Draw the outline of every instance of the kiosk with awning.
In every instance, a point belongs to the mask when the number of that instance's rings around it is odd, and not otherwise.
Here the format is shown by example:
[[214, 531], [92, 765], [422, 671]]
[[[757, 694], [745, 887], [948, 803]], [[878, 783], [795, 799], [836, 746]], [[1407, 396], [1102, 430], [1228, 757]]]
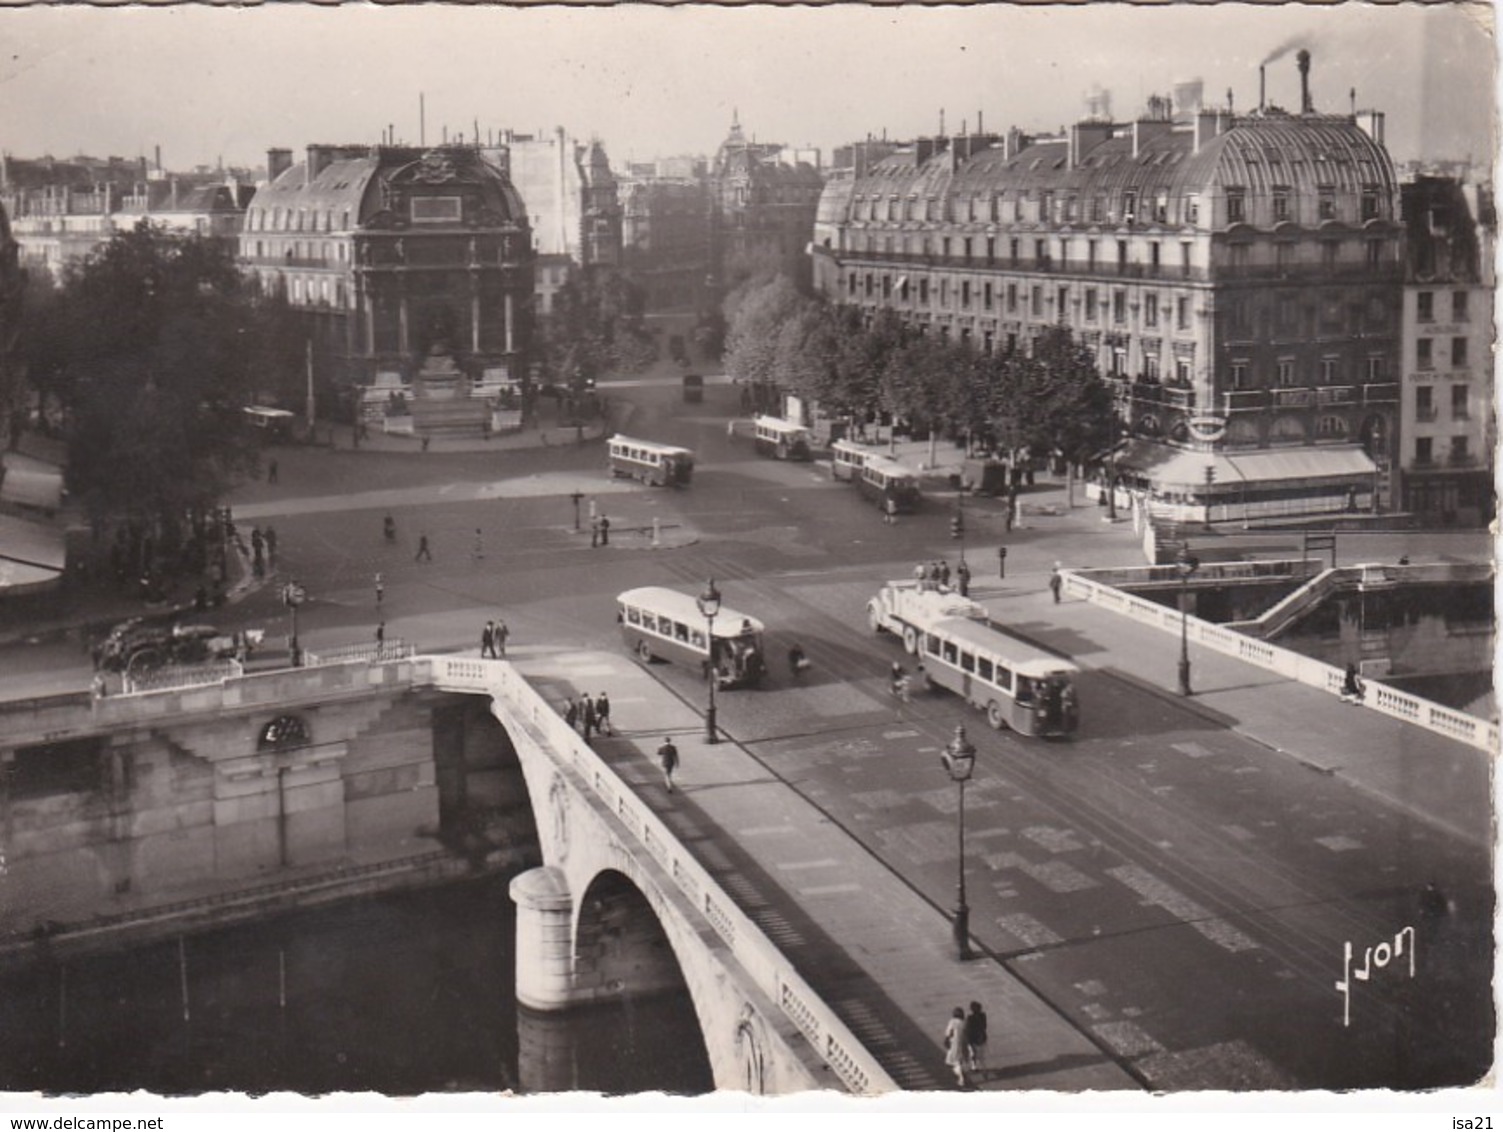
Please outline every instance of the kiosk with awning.
[[1361, 447], [1352, 445], [1306, 446], [1263, 449], [1203, 451], [1176, 448], [1155, 441], [1131, 440], [1114, 453], [1111, 461], [1119, 477], [1148, 495], [1149, 508], [1170, 518], [1185, 520], [1239, 520], [1371, 510], [1379, 468]]

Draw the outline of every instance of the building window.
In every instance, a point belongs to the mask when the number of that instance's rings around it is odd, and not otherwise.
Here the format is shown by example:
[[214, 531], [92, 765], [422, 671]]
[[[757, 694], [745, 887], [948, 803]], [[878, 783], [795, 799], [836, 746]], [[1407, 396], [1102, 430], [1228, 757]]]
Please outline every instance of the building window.
[[1095, 288], [1086, 288], [1085, 293], [1085, 320], [1094, 322], [1097, 317], [1097, 292]]
[[1185, 209], [1185, 219], [1187, 224], [1194, 224], [1198, 223], [1199, 217], [1199, 202], [1198, 195], [1193, 194], [1186, 196], [1184, 203]]
[[987, 355], [992, 355], [994, 347], [994, 334], [990, 329], [983, 331], [983, 352]]
[[1119, 268], [1126, 267], [1128, 260], [1128, 244], [1126, 240], [1119, 240], [1116, 242], [1117, 252], [1117, 264]]
[[1136, 218], [1136, 192], [1129, 191], [1122, 194], [1122, 217], [1124, 223], [1133, 223]]
[[951, 254], [951, 239], [947, 236], [941, 238], [941, 255], [948, 260]]
[[1189, 360], [1184, 358], [1175, 358], [1175, 383], [1182, 387], [1188, 387], [1191, 383], [1191, 364]]
[[882, 289], [884, 301], [890, 301], [892, 294], [892, 279], [890, 275], [884, 274], [882, 278]]
[[1240, 189], [1228, 189], [1226, 193], [1227, 217], [1228, 223], [1240, 223], [1245, 221], [1245, 192]]
[[1371, 382], [1381, 382], [1384, 378], [1383, 358], [1379, 355], [1372, 355], [1367, 358], [1366, 371], [1366, 381]]
[[1429, 291], [1422, 291], [1417, 294], [1417, 321], [1428, 323], [1434, 321], [1434, 293]]
[[1160, 380], [1160, 360], [1156, 354], [1145, 354], [1143, 359], [1144, 367], [1144, 376], [1149, 382], [1156, 383]]
[[1009, 240], [1009, 252], [1010, 260], [1013, 264], [1017, 264], [1019, 255], [1019, 241], [1016, 237]]
[[1334, 439], [1344, 438], [1347, 434], [1348, 430], [1346, 421], [1341, 416], [1327, 415], [1319, 418], [1317, 422], [1316, 431], [1317, 438]]
[[943, 308], [949, 305], [949, 280], [948, 276], [942, 276], [939, 282], [939, 306]]
[[1231, 382], [1234, 390], [1244, 390], [1250, 388], [1248, 375], [1249, 367], [1246, 361], [1239, 360], [1231, 363]]
[[973, 241], [971, 237], [965, 237], [963, 243], [963, 255], [965, 260], [969, 261], [972, 257], [972, 253]]
[[1455, 291], [1452, 296], [1452, 315], [1453, 321], [1464, 322], [1469, 320], [1468, 309], [1468, 293], [1464, 291]]
[[856, 272], [849, 273], [848, 284], [848, 293], [853, 296], [856, 294], [858, 285]]
[[1144, 322], [1146, 327], [1157, 327], [1159, 322], [1159, 297], [1156, 293], [1150, 292], [1144, 296]]
[[1325, 357], [1320, 360], [1320, 379], [1322, 383], [1328, 385], [1335, 384], [1339, 376], [1339, 360], [1331, 357]]
[[413, 223], [430, 223], [439, 224], [459, 222], [462, 218], [461, 198], [456, 196], [436, 196], [434, 197], [412, 197], [410, 204], [410, 218]]
[[983, 306], [985, 310], [990, 311], [993, 305], [993, 284], [989, 281], [984, 284], [983, 291]]
[[1112, 312], [1113, 322], [1117, 324], [1126, 324], [1126, 292], [1119, 289], [1113, 292], [1112, 301]]
[[874, 280], [872, 274], [868, 272], [864, 276], [864, 295], [869, 298], [874, 294]]
[[1190, 322], [1190, 302], [1188, 298], [1183, 296], [1176, 299], [1176, 328], [1182, 330], [1188, 329]]
[[1015, 313], [1017, 309], [1017, 285], [1013, 283], [1008, 283], [1007, 290], [1006, 308], [1009, 313]]
[[1040, 265], [1047, 264], [1049, 259], [1047, 249], [1047, 242], [1042, 239], [1036, 239], [1034, 243], [1034, 254], [1035, 262]]
[[1470, 464], [1469, 439], [1466, 435], [1450, 437], [1450, 463], [1459, 466]]
[[1057, 291], [1057, 299], [1056, 320], [1063, 321], [1067, 318], [1068, 304], [1068, 287], [1061, 285]]
[[969, 308], [971, 301], [971, 284], [969, 280], [962, 280], [960, 286], [960, 304], [963, 309]]
[[1415, 442], [1415, 466], [1425, 467], [1433, 464], [1433, 439], [1429, 437], [1418, 437]]
[[1431, 338], [1419, 338], [1416, 343], [1416, 367], [1421, 370], [1429, 370], [1433, 368], [1433, 354], [1432, 349], [1433, 343]]
[[1379, 197], [1376, 188], [1364, 188], [1361, 195], [1361, 220], [1366, 221], [1379, 218]]
[[1087, 247], [1088, 252], [1087, 261], [1088, 270], [1093, 271], [1096, 269], [1097, 261], [1097, 240], [1087, 240]]
[[1159, 242], [1155, 241], [1150, 244], [1150, 266], [1156, 275], [1161, 265], [1161, 246]]
[[986, 260], [988, 267], [994, 263], [995, 255], [995, 237], [989, 236], [986, 239]]
[[1451, 415], [1453, 420], [1470, 420], [1469, 407], [1469, 386], [1461, 384], [1453, 384], [1450, 389], [1451, 407]]
[[1277, 363], [1277, 384], [1281, 387], [1291, 387], [1295, 385], [1295, 364], [1293, 358], [1280, 358]]
[[1415, 387], [1415, 417], [1418, 422], [1433, 422], [1436, 418], [1436, 408], [1433, 401], [1433, 387], [1426, 385]]
[[1323, 221], [1328, 220], [1334, 220], [1336, 216], [1335, 190], [1333, 186], [1318, 186], [1318, 219]]
[[1468, 339], [1464, 337], [1453, 337], [1451, 343], [1451, 368], [1462, 368], [1467, 365], [1468, 347]]
[[1112, 352], [1110, 370], [1112, 377], [1123, 378], [1127, 373], [1127, 351], [1122, 348], [1115, 348]]
[[1033, 317], [1037, 318], [1043, 315], [1043, 294], [1042, 287], [1038, 285], [1031, 286], [1030, 301], [1030, 312]]
[[919, 301], [920, 305], [927, 305], [929, 301], [929, 281], [926, 277], [919, 280]]
[[1275, 223], [1291, 220], [1290, 205], [1290, 193], [1287, 186], [1275, 186], [1272, 192], [1272, 207], [1273, 219]]

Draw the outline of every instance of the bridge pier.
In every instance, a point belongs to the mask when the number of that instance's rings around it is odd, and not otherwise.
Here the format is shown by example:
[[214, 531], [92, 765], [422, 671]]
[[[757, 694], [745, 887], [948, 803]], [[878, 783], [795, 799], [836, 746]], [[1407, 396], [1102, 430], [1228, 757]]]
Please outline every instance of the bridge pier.
[[561, 1010], [571, 1004], [573, 979], [572, 900], [566, 876], [562, 869], [545, 865], [520, 874], [510, 883], [509, 891], [516, 908], [516, 993], [519, 1004], [540, 1011]]

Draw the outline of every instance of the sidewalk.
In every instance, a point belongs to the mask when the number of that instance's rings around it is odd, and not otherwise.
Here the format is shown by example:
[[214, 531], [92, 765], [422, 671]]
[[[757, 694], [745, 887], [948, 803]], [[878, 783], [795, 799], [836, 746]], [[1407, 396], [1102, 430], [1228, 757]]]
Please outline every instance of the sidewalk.
[[[594, 651], [556, 652], [517, 650], [512, 661], [544, 697], [557, 704], [576, 694], [609, 687], [618, 735], [593, 739], [594, 749], [692, 846], [699, 861], [758, 923], [905, 1090], [954, 1090], [956, 1081], [944, 1062], [941, 1036], [952, 1009], [975, 1000], [985, 1003], [991, 1021], [986, 1070], [977, 1075], [979, 1089], [1064, 1091], [1139, 1089], [1138, 1083], [999, 964], [980, 960], [962, 964], [953, 956], [949, 918], [807, 799], [734, 742], [706, 743], [702, 717], [624, 655]], [[656, 748], [670, 734], [683, 755], [674, 793], [666, 793], [655, 759]]]

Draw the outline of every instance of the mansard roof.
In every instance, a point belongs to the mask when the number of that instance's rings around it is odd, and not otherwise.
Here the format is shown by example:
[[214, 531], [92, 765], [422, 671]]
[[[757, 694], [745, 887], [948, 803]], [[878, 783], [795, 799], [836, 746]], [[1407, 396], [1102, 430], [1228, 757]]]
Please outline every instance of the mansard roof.
[[1041, 191], [1110, 196], [1131, 189], [1144, 197], [1212, 192], [1235, 186], [1257, 194], [1277, 186], [1313, 192], [1319, 186], [1354, 192], [1368, 187], [1392, 193], [1397, 181], [1387, 151], [1350, 118], [1322, 115], [1270, 114], [1222, 122], [1223, 132], [1213, 133], [1214, 126], [1204, 122], [1198, 149], [1194, 127], [1161, 121], [1122, 124], [1084, 123], [1074, 163], [1069, 135], [1030, 140], [1013, 154], [998, 139], [966, 157], [951, 156], [957, 142], [976, 147], [976, 139], [957, 139], [909, 146], [879, 161], [852, 186], [854, 195], [1013, 195]]
[[527, 224], [527, 209], [506, 173], [481, 157], [473, 146], [445, 146], [428, 148], [397, 146], [363, 147], [313, 147], [321, 152], [310, 157], [321, 165], [310, 179], [307, 160], [295, 164], [257, 191], [249, 210], [270, 214], [278, 208], [286, 215], [299, 210], [340, 213], [349, 209], [353, 225], [359, 225], [384, 207], [384, 190], [399, 185], [442, 188], [448, 185], [479, 185], [486, 200], [486, 207], [501, 223]]

